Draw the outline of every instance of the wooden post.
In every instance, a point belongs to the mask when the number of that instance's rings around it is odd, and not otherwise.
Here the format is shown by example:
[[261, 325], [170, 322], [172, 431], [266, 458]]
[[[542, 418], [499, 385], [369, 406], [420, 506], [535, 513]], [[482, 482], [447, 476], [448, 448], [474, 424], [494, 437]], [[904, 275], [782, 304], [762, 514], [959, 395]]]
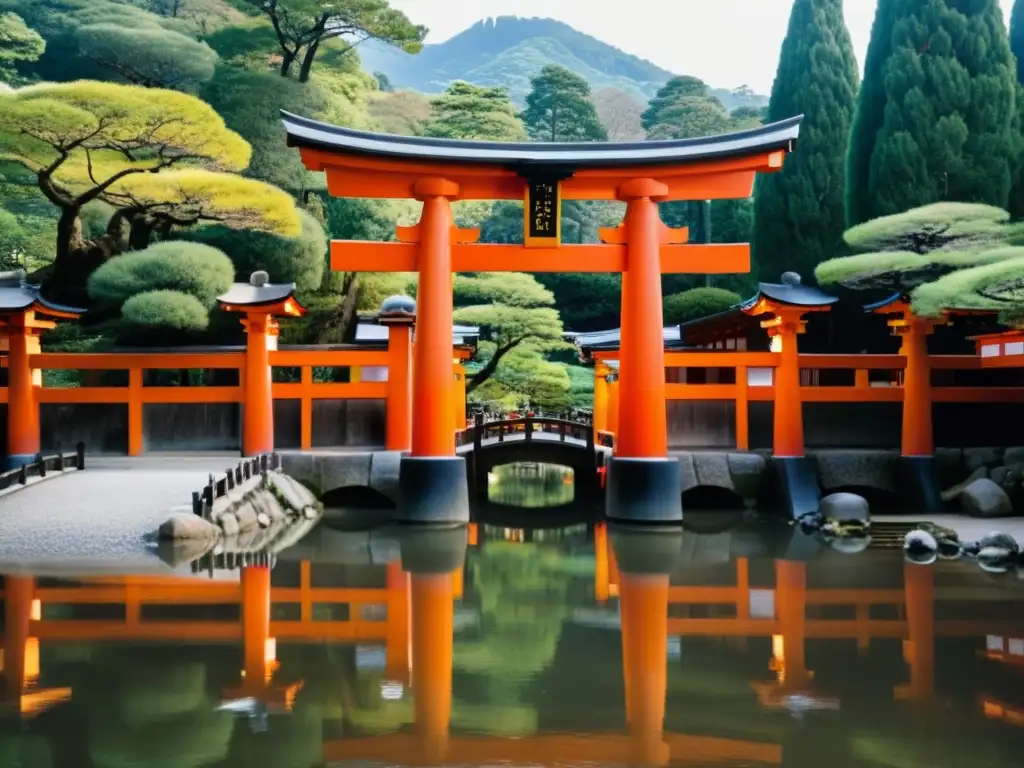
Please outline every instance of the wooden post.
[[243, 431], [242, 451], [244, 456], [254, 456], [274, 449], [274, 433], [271, 370], [269, 356], [271, 339], [277, 322], [267, 313], [254, 310], [247, 312], [243, 323], [247, 336], [244, 378]]
[[244, 567], [241, 574], [244, 671], [244, 687], [249, 691], [259, 690], [268, 682], [270, 673], [269, 664], [270, 614], [270, 596], [271, 590], [270, 569], [263, 567]]
[[77, 462], [77, 469], [81, 470], [85, 469], [85, 453], [86, 447], [84, 442], [80, 442], [76, 444]]
[[801, 311], [789, 311], [779, 308], [775, 317], [762, 323], [772, 338], [772, 349], [780, 354], [779, 364], [775, 370], [773, 434], [773, 457], [804, 457], [804, 437], [798, 342], [798, 335], [805, 329]]
[[462, 363], [454, 363], [453, 378], [453, 400], [452, 405], [454, 420], [454, 430], [459, 431], [466, 428], [466, 392], [467, 386], [465, 368]]
[[929, 700], [934, 692], [934, 568], [913, 563], [904, 563], [905, 608], [908, 632], [904, 648], [904, 656], [910, 668], [910, 683], [905, 689], [907, 698], [920, 702]]
[[776, 611], [781, 639], [781, 656], [775, 659], [780, 682], [789, 690], [799, 690], [807, 687], [813, 674], [806, 669], [805, 654], [806, 620], [806, 563], [780, 559], [776, 561]]
[[669, 191], [665, 185], [650, 179], [637, 179], [620, 186], [619, 197], [628, 201], [624, 224], [627, 250], [627, 278], [623, 282], [622, 321], [620, 357], [621, 394], [619, 404], [626, 417], [619, 419], [616, 440], [616, 455], [628, 458], [665, 458], [667, 454], [667, 427], [660, 252], [661, 237], [664, 226], [659, 216], [657, 200], [665, 197]]
[[412, 326], [407, 323], [402, 324], [389, 324], [387, 404], [386, 419], [386, 449], [392, 451], [410, 451], [412, 440], [412, 344], [411, 340]]
[[11, 317], [7, 331], [9, 342], [8, 369], [8, 384], [7, 431], [9, 464], [12, 468], [24, 463], [31, 462], [40, 450], [39, 406], [36, 397], [36, 384], [28, 355], [38, 350], [38, 339], [34, 337], [32, 311], [17, 316]]
[[609, 401], [609, 386], [607, 378], [610, 372], [608, 366], [600, 361], [596, 361], [594, 369], [593, 431], [596, 436], [599, 432], [607, 429]]
[[608, 401], [606, 421], [606, 430], [615, 436], [615, 448], [617, 453], [619, 424], [619, 417], [620, 411], [619, 378], [617, 373], [610, 373], [607, 375], [608, 389]]
[[453, 380], [452, 371], [452, 290], [451, 231], [454, 225], [448, 199], [456, 196], [459, 187], [442, 179], [425, 179], [415, 185], [416, 197], [424, 202], [419, 228], [419, 279], [417, 299], [417, 322], [413, 374], [413, 416], [412, 455], [416, 457], [450, 457], [455, 455], [452, 433], [453, 420], [451, 414]]
[[931, 372], [926, 339], [932, 330], [932, 323], [913, 314], [910, 308], [905, 307], [902, 318], [889, 322], [895, 332], [902, 337], [901, 353], [906, 361], [903, 379], [903, 396], [901, 454], [906, 457], [931, 457], [934, 453]]

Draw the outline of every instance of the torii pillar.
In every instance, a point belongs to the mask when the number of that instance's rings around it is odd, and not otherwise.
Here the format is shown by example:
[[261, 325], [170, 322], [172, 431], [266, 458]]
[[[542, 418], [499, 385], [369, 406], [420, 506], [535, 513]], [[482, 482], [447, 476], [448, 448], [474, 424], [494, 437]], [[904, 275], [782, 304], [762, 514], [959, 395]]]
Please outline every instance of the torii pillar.
[[663, 734], [666, 705], [668, 666], [667, 650], [668, 628], [668, 602], [670, 577], [682, 545], [682, 530], [646, 530], [612, 525], [610, 535], [615, 558], [620, 563], [619, 588], [626, 715], [630, 738], [631, 763], [640, 766], [663, 766], [669, 763], [670, 751]]
[[383, 300], [377, 322], [388, 327], [388, 368], [385, 448], [389, 451], [408, 452], [412, 447], [412, 336], [416, 309], [415, 300], [406, 296], [393, 296]]
[[0, 289], [4, 289], [0, 304], [0, 353], [6, 350], [8, 362], [7, 407], [7, 469], [14, 469], [35, 460], [41, 449], [40, 416], [36, 390], [42, 386], [42, 371], [32, 367], [31, 356], [41, 352], [40, 337], [45, 331], [55, 328], [57, 319], [77, 319], [85, 310], [53, 304], [41, 297], [38, 287], [26, 284], [24, 271], [0, 273]]
[[467, 547], [467, 527], [460, 526], [456, 528], [408, 529], [400, 533], [401, 567], [408, 574], [409, 584], [411, 650], [412, 659], [411, 682], [415, 704], [415, 723], [419, 762], [428, 765], [444, 765], [448, 750], [452, 699], [455, 575], [464, 565]]
[[906, 506], [913, 512], [931, 514], [943, 512], [946, 508], [942, 498], [935, 465], [933, 430], [931, 368], [926, 339], [942, 321], [919, 317], [912, 311], [908, 297], [897, 296], [885, 302], [868, 307], [873, 313], [889, 316], [888, 324], [894, 333], [902, 339], [900, 353], [904, 358], [901, 451], [899, 486]]
[[773, 445], [771, 465], [776, 476], [779, 504], [787, 515], [794, 519], [817, 511], [821, 497], [820, 486], [815, 469], [805, 454], [803, 411], [798, 338], [806, 329], [805, 316], [811, 312], [827, 311], [838, 299], [814, 288], [801, 285], [800, 275], [787, 271], [779, 284], [760, 283], [757, 295], [743, 306], [743, 313], [754, 316], [770, 314], [771, 318], [761, 322], [761, 327], [766, 329], [771, 340], [770, 350], [779, 356], [774, 372]]
[[267, 272], [257, 271], [252, 273], [249, 283], [235, 283], [227, 293], [217, 298], [223, 310], [242, 314], [241, 322], [246, 332], [245, 364], [241, 377], [243, 390], [242, 423], [242, 455], [253, 456], [274, 452], [274, 423], [270, 352], [276, 350], [279, 328], [276, 318], [280, 316], [301, 317], [306, 311], [294, 297], [296, 286], [292, 284], [270, 284]]

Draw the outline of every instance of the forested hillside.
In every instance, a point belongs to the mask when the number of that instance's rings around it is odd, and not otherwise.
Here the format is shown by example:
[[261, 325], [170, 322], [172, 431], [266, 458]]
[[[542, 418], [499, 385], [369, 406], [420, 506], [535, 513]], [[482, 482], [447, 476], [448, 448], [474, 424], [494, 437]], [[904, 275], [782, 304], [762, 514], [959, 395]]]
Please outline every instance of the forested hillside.
[[[595, 91], [605, 88], [618, 88], [644, 103], [674, 74], [553, 19], [506, 16], [480, 21], [443, 43], [425, 45], [420, 53], [414, 56], [372, 41], [360, 45], [360, 54], [368, 71], [384, 73], [395, 87], [414, 89], [426, 93], [439, 93], [457, 79], [480, 85], [506, 87], [514, 103], [522, 104], [530, 90], [530, 80], [545, 64], [558, 64], [582, 76]], [[711, 92], [729, 110], [741, 107], [761, 107], [767, 105], [767, 97], [754, 93], [748, 88], [731, 89], [717, 88]]]

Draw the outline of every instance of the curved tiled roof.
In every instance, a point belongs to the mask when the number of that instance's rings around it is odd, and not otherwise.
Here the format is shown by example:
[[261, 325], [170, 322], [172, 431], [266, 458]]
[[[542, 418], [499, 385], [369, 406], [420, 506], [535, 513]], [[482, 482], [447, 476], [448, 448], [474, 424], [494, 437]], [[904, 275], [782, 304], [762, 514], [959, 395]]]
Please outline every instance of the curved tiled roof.
[[348, 129], [281, 111], [282, 119], [287, 135], [288, 145], [403, 161], [483, 164], [513, 168], [536, 167], [554, 167], [578, 169], [650, 166], [686, 163], [752, 155], [781, 149], [791, 150], [798, 137], [803, 115], [747, 130], [707, 137], [673, 140], [634, 142], [500, 142], [410, 137]]
[[86, 309], [67, 306], [49, 301], [41, 295], [39, 286], [29, 284], [25, 282], [25, 272], [17, 271], [0, 273], [0, 312], [23, 311], [33, 307], [44, 313], [49, 312], [60, 314], [81, 315]]

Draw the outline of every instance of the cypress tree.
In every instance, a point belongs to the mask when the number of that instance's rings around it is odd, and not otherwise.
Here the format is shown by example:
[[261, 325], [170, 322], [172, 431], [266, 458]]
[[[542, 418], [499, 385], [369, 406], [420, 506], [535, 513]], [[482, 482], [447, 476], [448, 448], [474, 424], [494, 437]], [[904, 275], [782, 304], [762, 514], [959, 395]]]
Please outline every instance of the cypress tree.
[[[1007, 208], [1018, 156], [1016, 67], [998, 0], [898, 0], [892, 8], [881, 2], [872, 35], [890, 37], [875, 46], [883, 60], [874, 72], [870, 92], [863, 92], [858, 109], [865, 117], [854, 124], [856, 152], [851, 151], [849, 203], [850, 225], [938, 201], [979, 202]], [[881, 23], [879, 17], [888, 11], [892, 25]], [[872, 136], [872, 123], [878, 126]]]
[[848, 147], [846, 165], [845, 209], [847, 226], [853, 226], [871, 217], [866, 213], [869, 207], [868, 170], [876, 136], [883, 122], [885, 102], [884, 81], [884, 65], [891, 52], [892, 26], [899, 0], [879, 0], [865, 57], [864, 74], [859, 90]]
[[805, 115], [797, 151], [787, 159], [783, 171], [758, 177], [755, 190], [753, 252], [760, 280], [777, 281], [781, 272], [792, 269], [810, 278], [817, 264], [837, 254], [844, 229], [843, 188], [845, 153], [855, 103], [858, 73], [850, 36], [844, 22], [841, 0], [795, 0], [768, 108], [767, 123], [801, 114]]
[[1016, 0], [1012, 8], [1010, 23], [1010, 48], [1016, 59], [1017, 87], [1016, 92], [1017, 103], [1016, 128], [1015, 133], [1019, 141], [1017, 162], [1014, 171], [1014, 181], [1007, 208], [1015, 219], [1024, 217], [1024, 0]]

